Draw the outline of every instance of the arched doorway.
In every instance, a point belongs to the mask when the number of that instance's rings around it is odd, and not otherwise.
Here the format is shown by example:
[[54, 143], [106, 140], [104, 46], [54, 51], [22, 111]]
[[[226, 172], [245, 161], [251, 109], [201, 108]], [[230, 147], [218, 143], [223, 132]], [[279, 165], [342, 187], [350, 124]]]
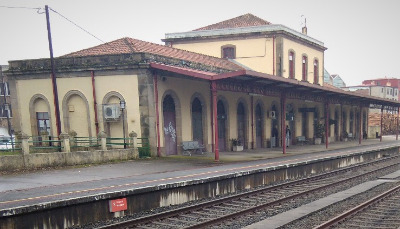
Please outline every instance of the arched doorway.
[[260, 104], [258, 104], [257, 103], [255, 112], [256, 118], [256, 147], [258, 148], [262, 148], [263, 146], [263, 121], [262, 108]]
[[218, 131], [218, 139], [219, 151], [225, 151], [226, 149], [226, 121], [227, 117], [225, 107], [222, 101], [220, 99], [217, 103], [217, 113]]
[[164, 139], [165, 145], [166, 155], [170, 155], [177, 154], [177, 142], [176, 127], [176, 123], [175, 104], [173, 98], [169, 95], [167, 95], [164, 99], [163, 103], [163, 107], [164, 129]]
[[317, 124], [319, 124], [319, 112], [318, 107], [315, 107], [313, 122], [314, 137], [316, 137], [317, 129]]
[[[279, 128], [280, 130], [278, 123], [279, 123], [278, 121], [279, 113], [278, 113], [276, 105], [272, 105], [270, 114], [271, 122], [271, 147], [275, 147], [279, 146]], [[276, 141], [273, 141], [274, 140]]]
[[203, 130], [202, 111], [202, 105], [199, 99], [197, 98], [195, 98], [192, 103], [192, 107], [191, 112], [192, 110], [192, 132], [193, 140], [197, 141], [201, 144], [203, 144]]
[[362, 118], [363, 122], [363, 126], [362, 124], [363, 130], [363, 138], [366, 139], [367, 139], [368, 136], [367, 131], [367, 113], [365, 110], [363, 113], [363, 120]]
[[343, 133], [347, 132], [346, 123], [347, 123], [347, 119], [346, 112], [343, 111], [342, 116], [342, 120], [343, 118], [342, 122], [343, 126], [342, 127], [342, 133]]
[[237, 110], [237, 133], [238, 139], [243, 143], [241, 144], [246, 145], [245, 143], [246, 135], [246, 123], [245, 114], [246, 116], [245, 109], [243, 103], [240, 102], [238, 105]]
[[[286, 121], [288, 121], [289, 125], [288, 124], [291, 133], [289, 141], [289, 144], [292, 145], [293, 143], [294, 137], [296, 132], [295, 129], [295, 114], [293, 104], [287, 104], [286, 108]], [[286, 127], [285, 128], [286, 130]]]

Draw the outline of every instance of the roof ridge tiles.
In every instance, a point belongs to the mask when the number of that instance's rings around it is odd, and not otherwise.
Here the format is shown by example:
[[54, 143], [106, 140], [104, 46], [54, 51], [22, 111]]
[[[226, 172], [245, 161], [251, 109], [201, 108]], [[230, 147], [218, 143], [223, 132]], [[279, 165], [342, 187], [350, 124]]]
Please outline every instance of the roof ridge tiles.
[[75, 57], [92, 56], [135, 53], [139, 53], [142, 52], [162, 56], [190, 61], [215, 67], [233, 71], [242, 70], [242, 67], [225, 59], [198, 53], [186, 50], [174, 48], [172, 47], [154, 43], [127, 37], [124, 37], [119, 39], [75, 52], [71, 53], [61, 56], [66, 58], [71, 57]]
[[223, 29], [234, 28], [247, 27], [265, 25], [270, 25], [271, 23], [250, 13], [249, 13], [242, 15], [229, 19], [219, 22], [206, 26], [193, 30], [194, 31], [208, 30]]

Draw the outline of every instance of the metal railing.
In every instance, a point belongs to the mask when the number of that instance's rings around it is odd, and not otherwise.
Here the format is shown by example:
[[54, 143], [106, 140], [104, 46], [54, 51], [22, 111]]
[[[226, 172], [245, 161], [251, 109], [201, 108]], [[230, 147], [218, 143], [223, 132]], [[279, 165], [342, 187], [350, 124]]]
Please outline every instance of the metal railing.
[[100, 139], [96, 137], [73, 137], [71, 141], [71, 150], [75, 151], [79, 150], [83, 150], [88, 151], [92, 149], [95, 150], [101, 147]]
[[61, 140], [59, 140], [59, 138], [54, 136], [50, 136], [44, 140], [43, 137], [39, 136], [31, 136], [28, 138], [33, 140], [28, 140], [29, 145], [30, 144], [29, 148], [30, 153], [49, 153], [57, 151], [61, 151], [62, 147]]

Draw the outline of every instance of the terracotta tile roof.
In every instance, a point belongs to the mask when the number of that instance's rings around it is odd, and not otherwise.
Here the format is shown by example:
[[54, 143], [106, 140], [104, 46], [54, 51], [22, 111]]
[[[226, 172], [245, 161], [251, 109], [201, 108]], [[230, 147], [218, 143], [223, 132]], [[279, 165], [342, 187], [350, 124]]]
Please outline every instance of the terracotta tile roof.
[[243, 68], [236, 64], [226, 59], [218, 58], [174, 48], [153, 43], [139, 40], [131, 38], [126, 37], [90, 48], [75, 52], [62, 56], [63, 57], [77, 57], [92, 56], [107, 55], [118, 54], [141, 53], [148, 53], [156, 55], [188, 61], [233, 71], [239, 70], [243, 70]]
[[203, 27], [194, 30], [192, 31], [207, 30], [223, 29], [230, 28], [249, 27], [253, 26], [270, 25], [271, 23], [253, 15], [251, 13], [243, 15], [230, 19], [217, 23]]
[[330, 84], [326, 83], [325, 84], [324, 82], [323, 87], [334, 89], [342, 90], [344, 89], [338, 88]]

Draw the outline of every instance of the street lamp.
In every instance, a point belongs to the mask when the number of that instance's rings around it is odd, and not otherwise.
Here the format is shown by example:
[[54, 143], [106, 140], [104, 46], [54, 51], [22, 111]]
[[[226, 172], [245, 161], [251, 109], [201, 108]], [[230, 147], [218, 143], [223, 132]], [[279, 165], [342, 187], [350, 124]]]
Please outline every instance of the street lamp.
[[122, 119], [123, 133], [124, 149], [126, 149], [126, 145], [125, 132], [124, 115], [124, 111], [126, 107], [126, 102], [124, 100], [120, 100], [120, 106], [122, 113]]
[[6, 112], [7, 121], [8, 133], [10, 137], [12, 148], [14, 149], [13, 141], [12, 136], [11, 129], [10, 118], [9, 120], [10, 114], [9, 116], [10, 112], [10, 104], [8, 103], [4, 103], [4, 109]]

